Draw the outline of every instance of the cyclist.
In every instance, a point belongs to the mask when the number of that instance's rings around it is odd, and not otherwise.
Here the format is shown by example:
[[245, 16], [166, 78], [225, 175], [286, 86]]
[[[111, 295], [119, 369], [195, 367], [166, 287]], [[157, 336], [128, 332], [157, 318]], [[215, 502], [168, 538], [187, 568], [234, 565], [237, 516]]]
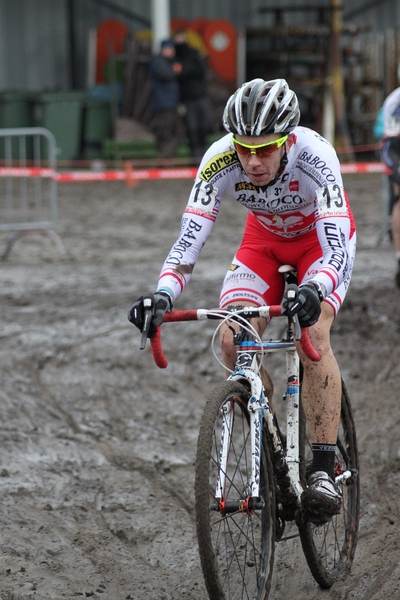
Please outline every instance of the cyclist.
[[[144, 295], [153, 300], [153, 318], [150, 336], [190, 279], [201, 249], [206, 241], [217, 218], [221, 203], [228, 196], [248, 210], [243, 239], [223, 282], [219, 306], [280, 304], [282, 300], [287, 312], [298, 313], [301, 326], [309, 328], [310, 339], [321, 355], [320, 363], [312, 362], [300, 353], [304, 371], [302, 397], [313, 445], [313, 461], [308, 477], [308, 485], [302, 496], [302, 506], [311, 521], [318, 523], [325, 522], [340, 511], [341, 492], [334, 482], [334, 461], [341, 402], [341, 381], [339, 368], [330, 345], [330, 328], [348, 290], [354, 259], [356, 238], [354, 221], [343, 186], [338, 158], [330, 143], [313, 130], [298, 126], [300, 115], [298, 99], [284, 79], [270, 80], [255, 79], [242, 85], [229, 99], [224, 110], [223, 125], [229, 133], [210, 147], [203, 157], [182, 219], [180, 234], [163, 264], [155, 294]], [[300, 284], [297, 302], [290, 309], [284, 294], [284, 279], [278, 269], [284, 263], [296, 267]], [[235, 349], [230, 330], [226, 327], [221, 330], [220, 340], [225, 363], [233, 370], [235, 362]], [[143, 327], [143, 295], [134, 304], [127, 318], [142, 331]], [[266, 325], [265, 319], [257, 319], [255, 324], [261, 334]]]
[[[398, 87], [387, 97], [383, 105], [383, 138], [384, 144], [382, 152], [382, 160], [390, 170], [389, 179], [391, 194], [389, 211], [391, 215], [391, 233], [394, 246], [397, 263], [397, 272], [395, 278], [396, 285], [400, 288], [400, 87]], [[400, 64], [398, 70], [398, 78], [400, 82]]]

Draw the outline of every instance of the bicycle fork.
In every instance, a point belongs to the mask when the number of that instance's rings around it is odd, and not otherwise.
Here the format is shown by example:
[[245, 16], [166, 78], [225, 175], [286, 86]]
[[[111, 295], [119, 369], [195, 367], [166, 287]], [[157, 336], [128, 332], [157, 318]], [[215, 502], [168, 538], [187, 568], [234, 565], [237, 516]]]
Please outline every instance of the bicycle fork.
[[[247, 405], [250, 423], [251, 465], [251, 470], [245, 496], [236, 501], [224, 502], [227, 477], [227, 468], [234, 416], [234, 402], [225, 404], [223, 408], [223, 414], [218, 472], [215, 496], [219, 501], [218, 509], [223, 514], [241, 511], [250, 514], [255, 510], [263, 508], [265, 504], [264, 500], [260, 495], [260, 477], [262, 454], [263, 418], [272, 423], [273, 417], [268, 400], [264, 394], [264, 387], [259, 373], [258, 356], [260, 352], [260, 345], [252, 339], [243, 336], [238, 343], [236, 367], [228, 379], [234, 381], [246, 381], [250, 386], [251, 395]], [[271, 426], [270, 430], [275, 447], [283, 454], [283, 450], [280, 438], [275, 427]]]
[[[254, 510], [263, 508], [265, 502], [260, 496], [260, 468], [262, 452], [263, 419], [265, 419], [271, 438], [274, 450], [274, 455], [280, 457], [282, 465], [285, 461], [288, 469], [288, 477], [292, 491], [299, 503], [302, 490], [300, 482], [299, 467], [299, 399], [300, 395], [299, 376], [299, 358], [293, 343], [286, 341], [272, 343], [273, 350], [286, 350], [286, 366], [287, 382], [284, 397], [287, 403], [287, 448], [286, 457], [278, 430], [268, 400], [264, 394], [262, 381], [256, 370], [257, 351], [253, 348], [251, 353], [247, 345], [244, 352], [247, 362], [251, 365], [240, 367], [240, 361], [229, 380], [246, 381], [250, 384], [251, 394], [247, 407], [249, 412], [251, 444], [251, 475], [246, 496], [236, 501], [224, 502], [230, 442], [233, 426], [233, 402], [224, 405], [223, 410], [219, 464], [215, 496], [219, 501], [219, 511], [224, 514], [242, 511], [251, 514]], [[239, 344], [238, 354], [241, 352]]]
[[234, 402], [226, 403], [222, 409], [223, 413], [218, 474], [217, 478], [215, 496], [219, 501], [219, 510], [223, 514], [241, 511], [250, 514], [255, 510], [264, 508], [264, 500], [259, 496], [261, 455], [262, 449], [262, 438], [263, 412], [270, 409], [267, 403], [263, 403], [264, 397], [262, 381], [258, 375], [250, 368], [244, 368], [233, 372], [228, 380], [246, 380], [250, 383], [252, 394], [247, 407], [249, 411], [250, 425], [251, 457], [251, 475], [244, 498], [228, 502], [224, 501], [227, 478], [227, 468], [234, 418]]

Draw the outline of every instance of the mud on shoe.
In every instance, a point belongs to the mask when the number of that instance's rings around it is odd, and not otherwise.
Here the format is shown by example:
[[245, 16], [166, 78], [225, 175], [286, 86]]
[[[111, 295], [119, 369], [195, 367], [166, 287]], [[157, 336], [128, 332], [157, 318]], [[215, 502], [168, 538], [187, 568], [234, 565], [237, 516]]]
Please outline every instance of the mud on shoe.
[[320, 525], [328, 522], [332, 517], [340, 512], [342, 495], [340, 488], [336, 486], [331, 477], [325, 471], [318, 471], [311, 473], [308, 477], [308, 487], [302, 492], [301, 501], [304, 517], [309, 521], [315, 524]]

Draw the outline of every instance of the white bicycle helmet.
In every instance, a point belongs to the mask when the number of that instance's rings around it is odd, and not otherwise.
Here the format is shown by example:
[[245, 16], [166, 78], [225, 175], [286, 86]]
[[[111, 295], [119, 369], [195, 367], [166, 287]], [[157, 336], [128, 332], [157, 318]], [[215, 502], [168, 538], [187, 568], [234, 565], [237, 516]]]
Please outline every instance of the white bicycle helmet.
[[275, 133], [287, 134], [291, 132], [300, 121], [300, 111], [297, 96], [289, 87], [285, 79], [277, 79], [268, 81], [258, 78], [244, 84], [228, 99], [223, 116], [223, 125], [227, 131], [234, 134], [254, 136]]

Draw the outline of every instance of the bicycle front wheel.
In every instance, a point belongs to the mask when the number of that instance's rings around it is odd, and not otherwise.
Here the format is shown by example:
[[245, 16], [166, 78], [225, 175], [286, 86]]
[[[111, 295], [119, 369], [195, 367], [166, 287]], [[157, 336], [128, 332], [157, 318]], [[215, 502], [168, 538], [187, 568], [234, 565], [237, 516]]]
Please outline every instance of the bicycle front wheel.
[[[298, 525], [303, 551], [312, 574], [314, 578], [322, 588], [330, 588], [335, 581], [345, 578], [350, 571], [355, 552], [357, 541], [359, 518], [359, 503], [360, 489], [358, 472], [359, 466], [356, 434], [350, 401], [345, 385], [342, 380], [341, 416], [337, 444], [337, 450], [335, 466], [336, 476], [349, 469], [354, 475], [342, 485], [343, 498], [340, 514], [335, 516], [326, 524], [318, 526], [308, 522], [299, 521]], [[305, 478], [307, 463], [311, 463], [311, 445], [308, 441], [305, 430], [305, 419], [301, 419], [300, 431], [301, 465], [302, 474]]]
[[269, 455], [266, 431], [261, 437], [261, 458], [259, 468], [260, 493], [258, 499], [251, 498], [252, 480], [251, 459], [250, 420], [247, 408], [250, 392], [239, 382], [227, 381], [217, 387], [206, 403], [199, 431], [195, 471], [195, 502], [198, 545], [204, 579], [210, 600], [263, 600], [267, 598], [271, 583], [274, 555], [275, 533], [275, 496], [271, 463]]

